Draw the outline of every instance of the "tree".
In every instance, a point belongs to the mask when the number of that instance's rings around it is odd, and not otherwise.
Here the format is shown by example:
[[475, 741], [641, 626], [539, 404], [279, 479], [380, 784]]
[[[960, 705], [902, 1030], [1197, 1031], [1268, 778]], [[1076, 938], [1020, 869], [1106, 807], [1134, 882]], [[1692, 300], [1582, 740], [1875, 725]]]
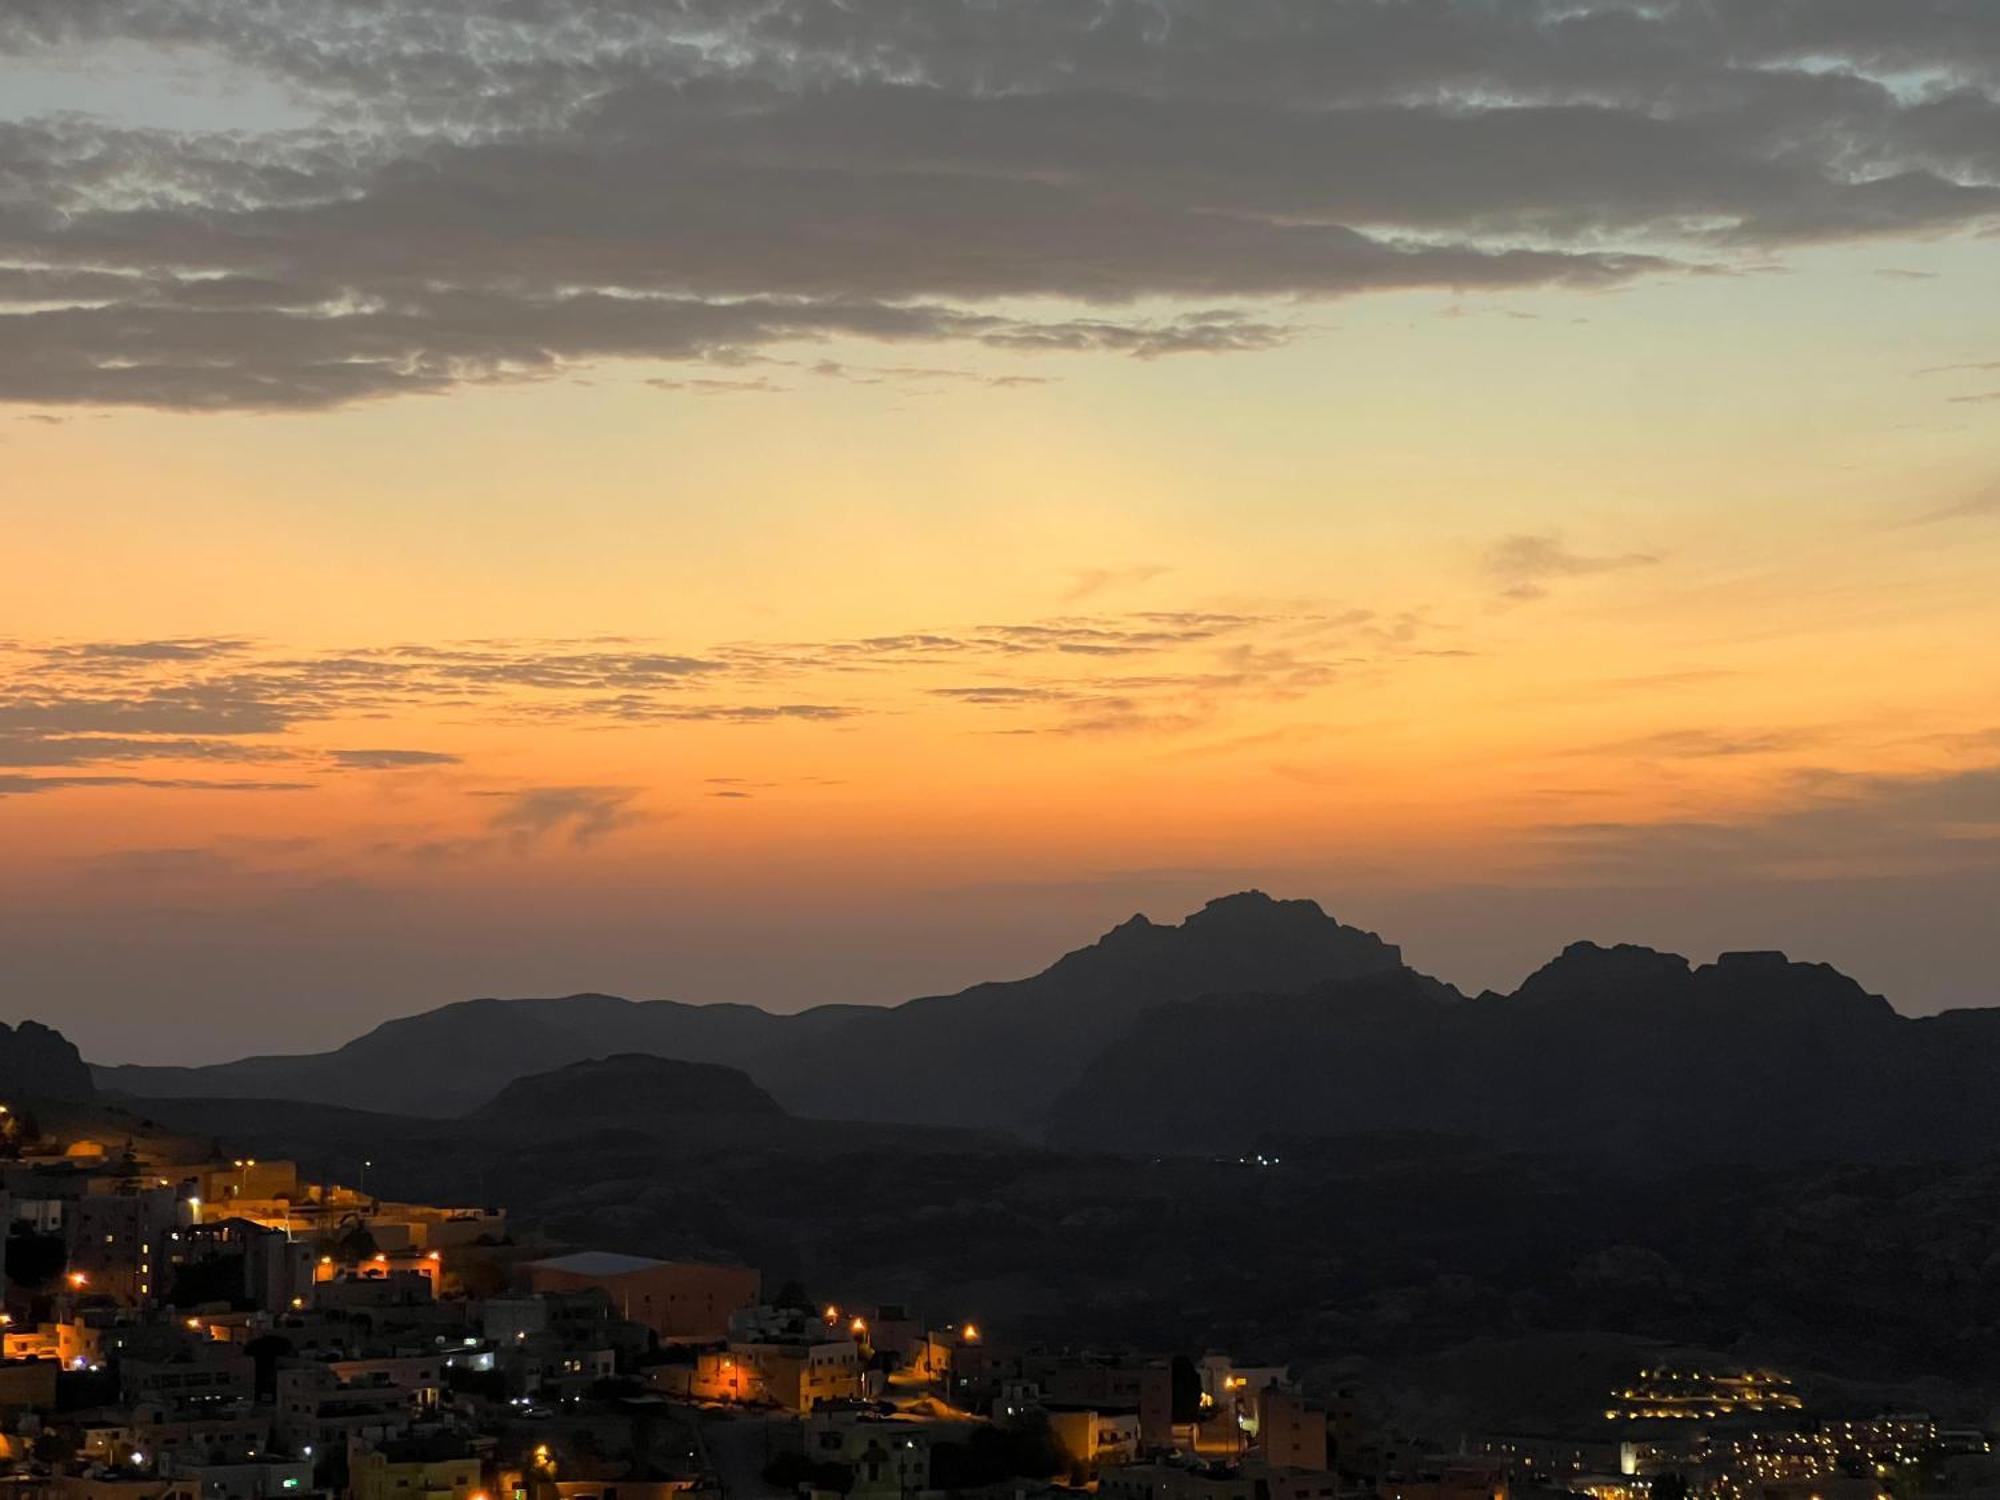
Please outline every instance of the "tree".
[[40, 1290], [57, 1281], [68, 1266], [68, 1252], [64, 1239], [59, 1235], [40, 1234], [17, 1226], [7, 1237], [5, 1255], [6, 1276], [9, 1283], [29, 1291]]
[[356, 1220], [343, 1227], [333, 1242], [333, 1254], [344, 1262], [350, 1263], [368, 1260], [379, 1252], [379, 1245], [365, 1223]]

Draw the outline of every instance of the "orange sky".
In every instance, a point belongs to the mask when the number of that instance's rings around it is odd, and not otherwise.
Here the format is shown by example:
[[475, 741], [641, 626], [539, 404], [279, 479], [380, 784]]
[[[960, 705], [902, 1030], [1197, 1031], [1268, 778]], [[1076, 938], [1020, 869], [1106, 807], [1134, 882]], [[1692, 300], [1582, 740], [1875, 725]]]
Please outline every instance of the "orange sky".
[[[1461, 986], [1508, 985], [1570, 938], [1632, 939], [1694, 951], [1773, 945], [1836, 961], [1910, 1010], [1992, 1001], [2000, 841], [2000, 518], [1993, 467], [2000, 333], [1990, 209], [1697, 249], [1651, 220], [1618, 246], [1655, 259], [1464, 286], [1465, 267], [1384, 285], [1209, 284], [1079, 222], [1073, 285], [986, 262], [839, 272], [757, 266], [787, 310], [853, 321], [854, 298], [951, 299], [921, 330], [797, 326], [629, 349], [601, 328], [552, 356], [411, 354], [376, 386], [328, 394], [364, 357], [261, 367], [269, 349], [70, 348], [51, 309], [87, 315], [97, 291], [0, 288], [0, 523], [0, 941], [11, 956], [7, 1011], [61, 1024], [98, 1060], [190, 1060], [335, 1042], [386, 1016], [472, 994], [601, 990], [774, 1005], [884, 999], [1029, 971], [1138, 908], [1162, 919], [1241, 885], [1319, 898]], [[201, 26], [230, 7], [190, 4], [186, 46], [147, 53], [113, 37], [0, 35], [0, 80], [34, 81], [0, 127], [32, 130], [55, 162], [79, 119], [144, 133], [197, 197], [223, 129], [240, 123], [284, 150], [337, 114], [300, 79], [249, 74]], [[136, 212], [122, 182], [57, 238], [0, 251], [21, 277], [101, 271]], [[333, 221], [268, 274], [376, 284]], [[145, 220], [181, 291], [229, 278]], [[528, 219], [520, 254], [595, 265], [625, 240], [544, 246]], [[702, 266], [685, 278], [713, 308], [763, 287]], [[86, 81], [92, 47], [122, 48], [123, 93]], [[490, 314], [510, 337], [547, 309], [524, 303]], [[1549, 241], [1565, 255], [1597, 256], [1604, 230]], [[1185, 80], [1160, 98], [1215, 103]], [[434, 346], [460, 335], [432, 308]]]

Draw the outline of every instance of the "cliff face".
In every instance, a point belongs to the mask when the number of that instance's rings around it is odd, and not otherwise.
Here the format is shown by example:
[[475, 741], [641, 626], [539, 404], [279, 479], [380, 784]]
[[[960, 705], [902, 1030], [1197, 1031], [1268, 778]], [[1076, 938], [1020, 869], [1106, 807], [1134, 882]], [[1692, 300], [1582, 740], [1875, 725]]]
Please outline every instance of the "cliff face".
[[54, 1029], [33, 1020], [25, 1020], [12, 1028], [0, 1022], [0, 1099], [85, 1100], [95, 1096], [91, 1073], [75, 1045]]
[[1054, 1109], [1054, 1139], [1074, 1147], [1238, 1153], [1269, 1140], [1380, 1131], [1428, 1131], [1659, 1168], [1691, 1163], [1968, 1159], [2000, 1148], [2000, 1012], [1910, 1020], [1836, 970], [1770, 953], [1726, 954], [1708, 966], [1642, 948], [1575, 944], [1513, 992], [1455, 1005], [1432, 1002], [1408, 979], [1330, 985], [1303, 996], [1245, 996], [1166, 1007], [1141, 1018], [1125, 1037], [1105, 1049]]

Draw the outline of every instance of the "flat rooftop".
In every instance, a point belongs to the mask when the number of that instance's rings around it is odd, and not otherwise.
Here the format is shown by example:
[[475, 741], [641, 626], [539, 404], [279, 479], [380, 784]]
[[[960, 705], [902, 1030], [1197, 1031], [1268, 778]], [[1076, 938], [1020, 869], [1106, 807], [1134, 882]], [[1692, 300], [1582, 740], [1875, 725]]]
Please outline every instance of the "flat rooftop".
[[529, 1263], [530, 1269], [546, 1269], [588, 1276], [612, 1276], [665, 1267], [674, 1263], [651, 1258], [604, 1251], [583, 1251]]

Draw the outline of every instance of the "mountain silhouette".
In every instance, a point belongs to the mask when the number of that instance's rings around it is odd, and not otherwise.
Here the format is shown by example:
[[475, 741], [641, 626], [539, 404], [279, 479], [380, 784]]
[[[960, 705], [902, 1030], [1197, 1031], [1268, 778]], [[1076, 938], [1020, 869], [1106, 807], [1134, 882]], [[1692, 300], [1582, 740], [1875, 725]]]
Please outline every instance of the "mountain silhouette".
[[1051, 1139], [1068, 1146], [1157, 1151], [1244, 1152], [1287, 1138], [1407, 1129], [1474, 1136], [1497, 1144], [1667, 1166], [1716, 1161], [1880, 1160], [1977, 1155], [2000, 1148], [2000, 1011], [1908, 1020], [1835, 969], [1766, 952], [1724, 954], [1710, 966], [1640, 947], [1574, 944], [1508, 995], [1488, 993], [1461, 1005], [1440, 1004], [1405, 975], [1323, 987], [1304, 995], [1206, 999], [1158, 1009], [1102, 1053], [1053, 1110]]
[[824, 1007], [796, 1016], [779, 1016], [745, 1004], [693, 1005], [670, 1001], [638, 1002], [598, 993], [554, 998], [475, 999], [383, 1023], [332, 1052], [313, 1054], [261, 1056], [201, 1067], [111, 1066], [94, 1069], [100, 1088], [146, 1098], [294, 1099], [392, 1113], [451, 1118], [483, 1103], [513, 1079], [578, 1062], [629, 1052], [739, 1066], [785, 1040], [803, 1043], [862, 1007]]
[[[384, 1024], [333, 1052], [184, 1069], [98, 1068], [99, 1088], [144, 1099], [284, 1099], [430, 1117], [586, 1119], [603, 1092], [651, 1130], [681, 1095], [740, 1101], [731, 1118], [767, 1105], [804, 1119], [1001, 1131], [1066, 1146], [1144, 1152], [1240, 1153], [1277, 1138], [1391, 1131], [1447, 1132], [1510, 1147], [1664, 1164], [1963, 1157], [2000, 1149], [2000, 1009], [1909, 1019], [1835, 969], [1767, 952], [1728, 953], [1707, 965], [1643, 947], [1574, 943], [1511, 992], [1468, 997], [1405, 966], [1395, 945], [1334, 920], [1315, 904], [1247, 892], [1214, 900], [1176, 926], [1135, 917], [1033, 976], [885, 1007], [829, 1006], [787, 1016], [740, 1005], [699, 1006], [603, 996], [463, 1002]], [[741, 1069], [747, 1084], [649, 1066], [647, 1058]], [[515, 1079], [544, 1074], [531, 1090], [502, 1094]]]
[[0, 1022], [0, 1100], [31, 1098], [72, 1101], [89, 1099], [96, 1093], [92, 1073], [75, 1046], [57, 1031], [35, 1020], [24, 1020], [12, 1028]]
[[386, 1023], [329, 1053], [256, 1057], [202, 1068], [99, 1067], [99, 1087], [135, 1097], [292, 1099], [410, 1115], [459, 1116], [522, 1075], [621, 1052], [740, 1067], [793, 1113], [816, 1117], [1040, 1132], [1048, 1108], [1098, 1051], [1151, 1006], [1218, 992], [1289, 992], [1327, 981], [1400, 970], [1400, 951], [1373, 935], [1336, 922], [1311, 901], [1281, 901], [1252, 891], [1213, 901], [1177, 926], [1135, 917], [1029, 979], [987, 984], [889, 1007], [824, 1006], [787, 1016], [743, 1005], [701, 1006], [588, 994], [559, 999], [470, 1000]]

